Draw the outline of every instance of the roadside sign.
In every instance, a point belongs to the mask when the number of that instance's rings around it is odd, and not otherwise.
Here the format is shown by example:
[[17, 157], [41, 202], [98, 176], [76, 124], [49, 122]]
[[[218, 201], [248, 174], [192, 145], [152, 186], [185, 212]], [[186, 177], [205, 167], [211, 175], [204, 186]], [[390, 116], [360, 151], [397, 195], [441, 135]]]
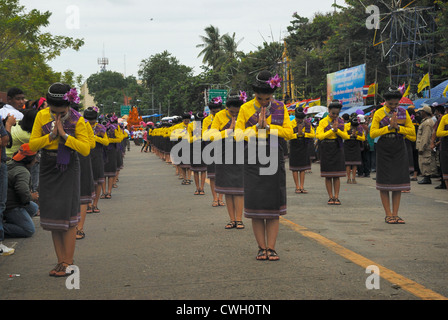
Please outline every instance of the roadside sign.
[[120, 110], [121, 117], [123, 117], [125, 115], [129, 115], [131, 108], [131, 106], [127, 106], [121, 105]]
[[213, 99], [213, 98], [220, 97], [221, 97], [224, 105], [226, 103], [227, 91], [228, 90], [222, 89], [210, 89], [208, 93], [208, 97], [209, 101]]

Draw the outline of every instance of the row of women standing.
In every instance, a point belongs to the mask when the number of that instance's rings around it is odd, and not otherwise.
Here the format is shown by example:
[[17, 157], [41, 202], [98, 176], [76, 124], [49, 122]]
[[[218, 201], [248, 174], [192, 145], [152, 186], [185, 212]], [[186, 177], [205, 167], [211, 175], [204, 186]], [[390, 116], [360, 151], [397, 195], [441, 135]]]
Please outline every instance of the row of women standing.
[[[245, 217], [251, 218], [255, 237], [259, 247], [257, 259], [278, 260], [275, 244], [279, 228], [279, 216], [286, 214], [286, 185], [284, 140], [290, 140], [289, 166], [291, 171], [303, 173], [311, 167], [308, 151], [314, 137], [314, 130], [310, 123], [306, 120], [302, 110], [296, 110], [296, 119], [291, 123], [285, 106], [280, 102], [273, 100], [273, 94], [277, 86], [270, 73], [265, 71], [258, 74], [254, 85], [255, 99], [243, 103], [235, 92], [230, 95], [225, 110], [214, 113], [213, 105], [209, 105], [211, 112], [211, 122], [202, 121], [204, 130], [209, 130], [208, 136], [203, 133], [204, 139], [228, 138], [238, 140], [238, 132], [242, 134], [243, 139], [247, 142], [254, 139], [256, 146], [255, 152], [249, 154], [246, 142], [244, 164], [215, 164], [214, 183], [216, 192], [226, 194], [229, 216], [231, 221], [225, 228], [243, 228], [241, 217], [243, 212]], [[410, 189], [409, 167], [404, 137], [415, 135], [415, 131], [408, 113], [398, 105], [402, 94], [395, 88], [389, 88], [385, 95], [385, 105], [375, 112], [369, 133], [372, 138], [379, 137], [377, 148], [377, 174], [376, 185], [385, 213], [385, 222], [391, 224], [403, 224], [404, 220], [398, 216], [401, 192]], [[365, 133], [357, 126], [355, 121], [345, 124], [339, 115], [343, 105], [338, 101], [332, 101], [329, 106], [328, 115], [320, 121], [315, 133], [315, 137], [319, 140], [321, 163], [321, 176], [325, 178], [325, 185], [329, 196], [328, 205], [339, 205], [340, 178], [357, 171], [353, 167], [360, 164], [360, 142], [365, 141]], [[260, 169], [264, 166], [258, 157], [258, 149], [264, 143], [270, 145], [270, 156], [276, 154], [278, 162], [278, 169], [273, 175], [260, 175]], [[267, 130], [267, 140], [260, 139], [261, 128]], [[296, 193], [305, 193], [303, 183], [296, 188]], [[272, 138], [275, 131], [279, 143], [274, 143]], [[184, 124], [183, 130], [188, 132], [188, 124]], [[189, 167], [186, 162], [182, 166]]]
[[98, 112], [97, 108], [88, 108], [84, 113], [84, 117], [70, 106], [77, 98], [69, 86], [61, 83], [54, 83], [49, 89], [46, 96], [49, 107], [38, 112], [30, 138], [29, 147], [34, 151], [41, 150], [40, 171], [39, 179], [40, 189], [39, 199], [40, 213], [40, 223], [44, 230], [51, 231], [52, 238], [58, 264], [50, 271], [49, 276], [62, 277], [71, 273], [74, 260], [76, 238], [81, 239], [85, 236], [83, 228], [87, 211], [91, 203], [91, 208], [99, 212], [97, 205], [99, 196], [104, 185], [105, 177], [109, 176], [109, 184], [115, 181], [122, 162], [122, 152], [110, 152], [111, 149], [121, 150], [121, 140], [125, 137], [124, 133], [119, 127], [115, 119], [111, 118], [105, 126], [97, 123]]

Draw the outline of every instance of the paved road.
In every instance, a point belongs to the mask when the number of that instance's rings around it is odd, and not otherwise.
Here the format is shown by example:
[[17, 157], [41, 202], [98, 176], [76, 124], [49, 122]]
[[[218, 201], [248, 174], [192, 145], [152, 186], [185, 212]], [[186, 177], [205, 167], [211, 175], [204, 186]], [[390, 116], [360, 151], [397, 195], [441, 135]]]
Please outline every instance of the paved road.
[[[306, 187], [310, 194], [295, 195], [291, 174], [288, 170], [288, 213], [281, 221], [277, 250], [281, 258], [279, 262], [255, 261], [257, 246], [252, 233], [250, 220], [245, 220], [246, 230], [224, 230], [228, 217], [225, 207], [212, 208], [208, 184], [205, 196], [193, 196], [194, 186], [182, 186], [174, 173], [173, 167], [159, 160], [154, 154], [140, 153], [139, 147], [133, 146], [125, 159], [125, 166], [111, 200], [100, 200], [101, 214], [88, 215], [85, 227], [86, 238], [77, 242], [75, 263], [79, 268], [79, 289], [67, 290], [66, 279], [49, 277], [48, 272], [56, 262], [50, 234], [39, 227], [39, 218], [34, 218], [37, 228], [35, 235], [27, 239], [6, 239], [5, 244], [15, 246], [15, 255], [0, 258], [0, 300], [35, 299], [65, 299], [240, 300], [353, 300], [396, 300], [443, 299], [448, 296], [448, 278], [445, 273], [448, 254], [448, 190], [434, 190], [434, 184], [422, 186], [413, 182], [411, 193], [402, 195], [400, 216], [408, 222], [404, 225], [386, 225], [378, 193], [371, 178], [358, 178], [358, 185], [349, 185], [342, 181], [341, 206], [328, 206], [323, 180], [319, 175], [319, 165], [314, 164], [312, 173], [306, 175]], [[375, 280], [365, 269], [372, 265], [377, 266], [381, 277]], [[367, 278], [370, 284], [380, 284], [378, 289], [365, 287]]]

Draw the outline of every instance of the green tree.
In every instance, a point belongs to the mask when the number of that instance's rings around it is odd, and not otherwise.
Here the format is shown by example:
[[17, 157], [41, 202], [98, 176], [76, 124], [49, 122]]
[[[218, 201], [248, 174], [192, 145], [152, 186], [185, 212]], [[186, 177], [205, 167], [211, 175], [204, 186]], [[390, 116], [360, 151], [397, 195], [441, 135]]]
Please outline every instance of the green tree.
[[212, 25], [209, 26], [204, 29], [206, 36], [200, 36], [203, 43], [197, 45], [196, 48], [202, 48], [202, 50], [197, 57], [203, 56], [202, 62], [210, 66], [214, 69], [218, 67], [220, 59], [222, 59], [223, 52], [221, 45], [221, 38], [220, 33], [218, 28]]
[[135, 77], [131, 76], [126, 78], [120, 73], [112, 71], [104, 71], [93, 74], [86, 79], [89, 92], [94, 98], [95, 103], [100, 107], [102, 113], [112, 113], [114, 112], [118, 114], [120, 111], [120, 106], [125, 104], [126, 98], [130, 98], [130, 103], [133, 105], [138, 104], [137, 100], [141, 99], [144, 90], [138, 85]]
[[52, 70], [48, 65], [48, 61], [60, 55], [62, 51], [69, 48], [77, 50], [84, 44], [84, 40], [58, 35], [53, 35], [47, 32], [42, 32], [42, 28], [47, 27], [51, 16], [49, 11], [43, 12], [33, 9], [26, 12], [25, 7], [20, 5], [19, 0], [1, 0], [0, 6], [0, 90], [4, 91], [13, 86], [19, 87], [25, 91], [27, 98], [34, 99], [45, 94], [50, 84], [60, 80], [61, 74]]

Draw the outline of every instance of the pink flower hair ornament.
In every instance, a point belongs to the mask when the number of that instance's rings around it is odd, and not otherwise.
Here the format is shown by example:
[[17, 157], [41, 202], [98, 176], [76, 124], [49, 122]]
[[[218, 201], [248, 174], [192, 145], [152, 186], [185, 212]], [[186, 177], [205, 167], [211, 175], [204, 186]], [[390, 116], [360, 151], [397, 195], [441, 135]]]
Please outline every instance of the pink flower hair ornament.
[[63, 99], [70, 102], [70, 103], [74, 103], [76, 104], [80, 103], [80, 99], [77, 92], [76, 88], [74, 88], [70, 89], [63, 97]]
[[281, 87], [282, 78], [277, 75], [279, 74], [274, 75], [276, 76], [270, 78], [267, 82], [273, 90], [276, 87]]
[[247, 100], [247, 93], [245, 91], [241, 91], [239, 92], [240, 94], [239, 99], [244, 102], [248, 101]]
[[220, 96], [218, 97], [212, 99], [214, 100], [212, 100], [214, 104], [218, 104], [222, 103], [222, 97]]

